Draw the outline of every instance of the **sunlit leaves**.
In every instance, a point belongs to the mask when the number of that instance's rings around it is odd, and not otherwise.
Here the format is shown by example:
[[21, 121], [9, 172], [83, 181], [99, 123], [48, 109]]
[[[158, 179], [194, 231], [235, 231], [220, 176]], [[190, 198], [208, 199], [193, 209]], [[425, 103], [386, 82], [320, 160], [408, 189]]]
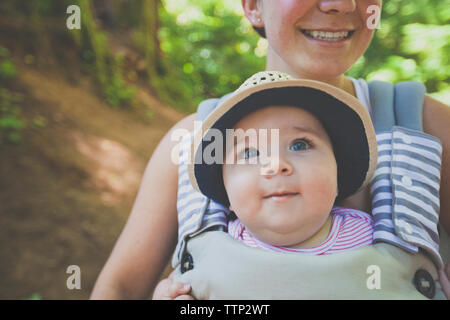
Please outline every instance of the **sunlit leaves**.
[[[210, 0], [194, 1], [182, 1], [167, 0], [163, 2], [165, 10], [161, 12], [160, 17], [162, 21], [159, 34], [161, 48], [165, 55], [165, 61], [168, 72], [166, 89], [174, 103], [184, 109], [194, 110], [201, 100], [211, 97], [219, 97], [235, 89], [244, 80], [253, 73], [264, 68], [264, 48], [258, 45], [259, 38], [243, 15], [240, 1], [233, 0], [224, 2]], [[174, 78], [179, 83], [185, 83], [179, 90], [173, 90]], [[258, 46], [260, 51], [254, 51]]]
[[384, 1], [381, 25], [381, 29], [377, 30], [371, 45], [362, 59], [357, 62], [348, 73], [350, 76], [366, 78], [370, 80], [376, 79], [395, 82], [408, 80], [423, 81], [427, 87], [427, 90], [446, 103], [450, 105], [450, 97], [448, 84], [450, 76], [450, 26], [450, 0], [441, 1], [419, 0], [412, 1], [390, 0]]

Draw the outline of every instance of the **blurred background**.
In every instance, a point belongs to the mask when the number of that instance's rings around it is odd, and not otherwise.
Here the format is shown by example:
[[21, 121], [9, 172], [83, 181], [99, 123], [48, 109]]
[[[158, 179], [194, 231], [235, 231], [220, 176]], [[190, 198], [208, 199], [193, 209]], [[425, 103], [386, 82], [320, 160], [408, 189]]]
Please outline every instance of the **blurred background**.
[[[175, 123], [194, 110], [201, 100], [212, 97], [219, 97], [233, 90], [251, 74], [264, 69], [266, 41], [258, 36], [243, 15], [240, 0], [33, 0], [0, 0], [0, 299], [87, 299], [97, 277], [125, 223], [134, 201], [145, 166], [158, 142]], [[348, 73], [351, 77], [392, 81], [414, 80], [424, 82], [429, 94], [450, 105], [450, 0], [389, 0], [384, 3], [381, 25], [368, 51]], [[69, 290], [66, 285], [69, 265], [78, 265], [81, 271], [81, 289]], [[75, 3], [81, 10], [81, 29], [68, 29], [65, 21], [72, 15], [65, 10]]]

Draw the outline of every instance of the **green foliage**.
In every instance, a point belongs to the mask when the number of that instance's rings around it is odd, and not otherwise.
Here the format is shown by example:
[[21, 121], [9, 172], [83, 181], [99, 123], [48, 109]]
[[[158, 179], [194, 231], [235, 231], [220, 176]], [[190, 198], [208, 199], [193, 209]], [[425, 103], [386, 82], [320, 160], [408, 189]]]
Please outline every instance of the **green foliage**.
[[34, 293], [26, 300], [42, 300], [42, 298], [40, 294], [38, 293]]
[[90, 0], [78, 0], [78, 4], [82, 13], [81, 17], [83, 28], [79, 31], [73, 31], [76, 41], [81, 42], [84, 60], [91, 66], [107, 102], [114, 107], [119, 107], [133, 103], [135, 89], [127, 84], [123, 79], [121, 58], [113, 55], [109, 47], [108, 40], [108, 33], [100, 29], [97, 25], [92, 13]]
[[173, 104], [185, 110], [193, 111], [201, 100], [212, 97], [219, 97], [236, 89], [239, 84], [256, 71], [264, 68], [265, 58], [255, 53], [259, 38], [252, 30], [247, 20], [236, 12], [236, 6], [232, 6], [228, 1], [201, 0], [203, 1], [179, 1], [171, 8], [170, 1], [165, 1], [166, 9], [160, 11], [161, 25], [159, 36], [162, 50], [165, 56], [165, 67], [167, 74], [161, 81], [160, 88], [165, 94], [165, 100], [169, 100]]
[[[94, 77], [107, 102], [116, 107], [124, 106], [133, 103], [134, 89], [127, 84], [123, 77], [122, 70], [118, 64], [120, 63], [111, 50], [108, 41], [109, 34], [98, 26], [92, 0], [41, 0], [37, 1], [21, 0], [1, 0], [0, 5], [0, 16], [11, 16], [18, 21], [24, 22], [24, 26], [18, 35], [19, 40], [24, 42], [24, 46], [34, 54], [40, 53], [46, 54], [56, 54], [62, 45], [72, 46], [69, 50], [80, 52], [80, 57]], [[66, 25], [66, 8], [72, 4], [79, 5], [81, 13], [81, 30], [67, 30]], [[16, 69], [7, 61], [0, 65], [0, 73], [5, 77], [13, 77]], [[33, 61], [35, 56], [29, 54], [25, 55], [25, 62]], [[120, 0], [121, 6], [134, 7]], [[69, 60], [62, 63], [71, 63]], [[135, 11], [125, 11], [130, 13]]]
[[23, 129], [25, 125], [23, 121], [20, 116], [20, 109], [18, 104], [21, 100], [21, 96], [5, 88], [0, 88], [0, 144], [7, 142], [18, 143], [22, 140], [19, 133], [21, 129]]
[[129, 104], [133, 101], [136, 90], [135, 86], [128, 86], [123, 79], [120, 72], [120, 63], [117, 62], [116, 69], [112, 74], [110, 78], [105, 87], [105, 91], [106, 101], [112, 106], [117, 108], [123, 105]]
[[0, 62], [0, 81], [8, 80], [12, 78], [16, 75], [16, 68], [14, 64], [13, 64], [11, 60], [4, 60]]
[[390, 0], [384, 2], [380, 29], [376, 30], [374, 38], [363, 58], [348, 72], [349, 76], [366, 78], [368, 80], [382, 80], [394, 82], [411, 80], [424, 82], [428, 91], [448, 104], [450, 103], [450, 86], [449, 82], [450, 74], [450, 4], [449, 0], [443, 1], [418, 0], [412, 1]]
[[6, 82], [7, 81], [12, 78], [16, 75], [16, 68], [14, 64], [10, 58], [10, 54], [8, 49], [3, 47], [0, 47], [0, 83]]
[[32, 119], [31, 124], [32, 128], [37, 129], [41, 129], [46, 127], [47, 125], [47, 119], [39, 114]]
[[6, 88], [9, 82], [16, 74], [16, 68], [10, 56], [9, 50], [3, 47], [0, 47], [0, 145], [7, 142], [18, 143], [22, 140], [19, 131], [25, 127], [24, 121], [20, 116], [20, 108], [18, 104], [22, 99], [21, 95]]

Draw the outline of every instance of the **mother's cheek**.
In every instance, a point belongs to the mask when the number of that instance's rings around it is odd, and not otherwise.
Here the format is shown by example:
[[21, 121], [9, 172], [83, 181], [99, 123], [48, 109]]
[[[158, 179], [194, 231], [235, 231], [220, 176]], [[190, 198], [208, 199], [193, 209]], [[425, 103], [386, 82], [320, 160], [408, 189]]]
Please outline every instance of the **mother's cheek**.
[[[276, 9], [278, 15], [284, 17], [284, 21], [287, 18], [298, 20], [298, 18], [303, 16], [309, 9], [315, 5], [315, 0], [305, 0], [301, 1], [295, 0], [278, 0], [276, 3]], [[274, 1], [270, 0], [268, 1]]]

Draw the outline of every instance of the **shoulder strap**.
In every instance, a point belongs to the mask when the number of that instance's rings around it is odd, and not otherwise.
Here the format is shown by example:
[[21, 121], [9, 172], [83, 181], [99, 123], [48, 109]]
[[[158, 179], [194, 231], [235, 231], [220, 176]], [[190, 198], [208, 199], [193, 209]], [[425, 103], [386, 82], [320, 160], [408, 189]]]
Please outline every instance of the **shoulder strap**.
[[400, 82], [395, 85], [395, 112], [398, 126], [420, 131], [423, 131], [422, 113], [424, 100], [426, 89], [423, 83], [409, 81], [407, 82]]
[[373, 81], [368, 83], [370, 100], [372, 111], [374, 127], [376, 132], [389, 131], [394, 126], [396, 122], [395, 118], [394, 105], [394, 86], [392, 83], [381, 81]]
[[212, 99], [209, 99], [201, 101], [197, 109], [197, 119], [201, 121], [203, 121], [208, 115], [212, 110], [214, 110], [218, 103], [218, 101], [221, 99], [216, 98]]
[[392, 127], [396, 125], [420, 131], [423, 131], [422, 118], [422, 112], [425, 93], [426, 91], [423, 83], [410, 81], [404, 82], [400, 82], [394, 85], [388, 82], [380, 81], [373, 81], [368, 84], [369, 88], [369, 92], [372, 109], [374, 126], [377, 132], [384, 131], [389, 131]]
[[201, 121], [203, 121], [211, 112], [211, 111], [215, 109], [217, 105], [227, 98], [231, 93], [230, 93], [223, 96], [219, 99], [219, 98], [208, 99], [201, 102], [198, 107], [197, 110], [197, 119]]

